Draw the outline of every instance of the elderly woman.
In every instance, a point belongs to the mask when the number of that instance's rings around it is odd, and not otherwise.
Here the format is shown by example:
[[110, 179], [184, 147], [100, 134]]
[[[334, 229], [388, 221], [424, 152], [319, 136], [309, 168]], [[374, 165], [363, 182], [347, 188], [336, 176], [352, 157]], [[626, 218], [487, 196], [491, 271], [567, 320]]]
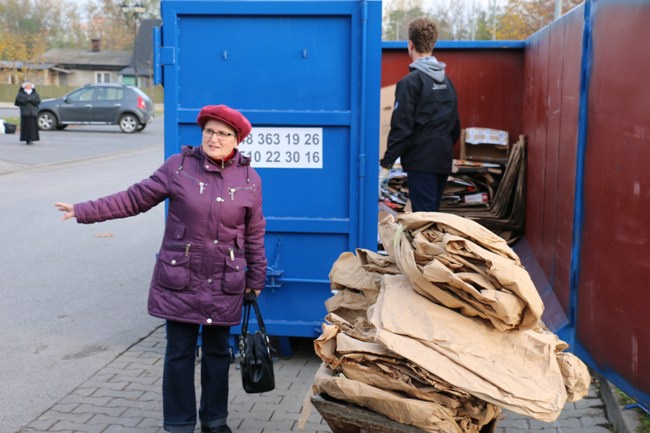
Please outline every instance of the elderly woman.
[[33, 83], [25, 81], [19, 90], [15, 100], [15, 105], [20, 107], [20, 114], [21, 118], [20, 129], [20, 141], [25, 141], [27, 145], [31, 145], [35, 141], [39, 141], [39, 133], [37, 121], [39, 106], [41, 101], [40, 97], [36, 91]]
[[230, 326], [240, 324], [244, 293], [259, 293], [264, 286], [267, 261], [264, 248], [265, 220], [262, 211], [261, 178], [250, 165], [250, 160], [239, 152], [237, 147], [251, 131], [251, 124], [240, 112], [223, 105], [202, 107], [197, 119], [202, 131], [201, 147], [183, 147], [180, 153], [172, 156], [151, 176], [121, 192], [91, 201], [72, 205], [60, 202], [55, 204], [64, 214], [63, 219], [75, 218], [80, 223], [91, 223], [137, 215], [168, 199], [169, 204], [165, 230], [149, 292], [148, 310], [151, 315], [166, 319], [167, 341], [163, 377], [163, 397], [164, 429], [172, 433], [192, 433], [197, 419], [194, 381], [194, 364], [199, 326], [202, 325], [201, 395], [198, 415], [203, 433], [231, 433], [227, 423], [228, 407], [228, 372], [230, 364], [229, 341]]

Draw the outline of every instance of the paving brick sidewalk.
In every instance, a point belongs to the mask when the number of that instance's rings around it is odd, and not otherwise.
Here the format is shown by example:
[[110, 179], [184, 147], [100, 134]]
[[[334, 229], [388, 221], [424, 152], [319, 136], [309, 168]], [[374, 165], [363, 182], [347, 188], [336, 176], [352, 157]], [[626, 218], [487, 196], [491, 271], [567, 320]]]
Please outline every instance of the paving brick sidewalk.
[[[161, 392], [162, 370], [162, 360], [165, 344], [164, 328], [162, 326], [111, 362], [40, 416], [18, 432], [25, 433], [163, 433]], [[229, 424], [235, 433], [283, 433], [299, 431], [298, 426], [302, 403], [312, 383], [313, 377], [321, 362], [313, 353], [310, 340], [303, 339], [294, 346], [294, 355], [288, 359], [279, 359], [275, 364], [277, 389], [270, 393], [256, 395], [246, 394], [242, 389], [238, 370], [232, 365], [230, 372], [230, 389]], [[596, 387], [592, 385], [588, 397], [576, 403], [568, 403], [559, 419], [553, 423], [544, 423], [509, 412], [499, 421], [495, 433], [547, 432], [578, 433], [609, 433], [604, 401], [597, 394]], [[332, 433], [315, 408], [310, 415], [303, 431], [307, 433]]]

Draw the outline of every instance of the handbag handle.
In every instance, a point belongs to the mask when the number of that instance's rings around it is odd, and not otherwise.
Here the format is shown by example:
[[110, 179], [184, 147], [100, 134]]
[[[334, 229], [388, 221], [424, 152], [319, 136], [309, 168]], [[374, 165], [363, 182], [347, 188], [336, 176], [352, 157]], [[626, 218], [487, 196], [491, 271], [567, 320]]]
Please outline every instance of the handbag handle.
[[251, 307], [255, 310], [255, 313], [258, 325], [259, 330], [266, 338], [266, 331], [265, 327], [259, 306], [257, 302], [257, 297], [254, 292], [250, 292], [244, 295], [244, 316], [242, 326], [242, 335], [248, 335], [248, 325], [250, 319]]

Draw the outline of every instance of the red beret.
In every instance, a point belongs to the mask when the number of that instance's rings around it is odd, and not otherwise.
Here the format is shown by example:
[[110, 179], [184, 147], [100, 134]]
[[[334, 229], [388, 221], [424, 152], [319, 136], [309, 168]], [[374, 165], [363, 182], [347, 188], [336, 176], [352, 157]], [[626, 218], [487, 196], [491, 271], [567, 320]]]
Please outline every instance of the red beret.
[[252, 127], [247, 118], [238, 111], [225, 105], [209, 105], [202, 108], [197, 118], [197, 123], [203, 129], [206, 122], [211, 119], [221, 121], [227, 124], [236, 131], [238, 143], [242, 142], [251, 131]]

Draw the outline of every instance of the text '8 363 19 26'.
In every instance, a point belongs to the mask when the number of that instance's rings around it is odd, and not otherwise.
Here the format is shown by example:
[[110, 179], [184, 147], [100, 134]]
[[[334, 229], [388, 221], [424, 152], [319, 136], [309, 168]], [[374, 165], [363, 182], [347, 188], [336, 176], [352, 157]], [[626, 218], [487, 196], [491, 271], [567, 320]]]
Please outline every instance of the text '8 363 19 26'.
[[252, 166], [258, 168], [323, 168], [323, 128], [287, 128], [259, 127], [253, 129], [249, 135], [239, 146], [239, 150], [245, 155], [250, 157]]

